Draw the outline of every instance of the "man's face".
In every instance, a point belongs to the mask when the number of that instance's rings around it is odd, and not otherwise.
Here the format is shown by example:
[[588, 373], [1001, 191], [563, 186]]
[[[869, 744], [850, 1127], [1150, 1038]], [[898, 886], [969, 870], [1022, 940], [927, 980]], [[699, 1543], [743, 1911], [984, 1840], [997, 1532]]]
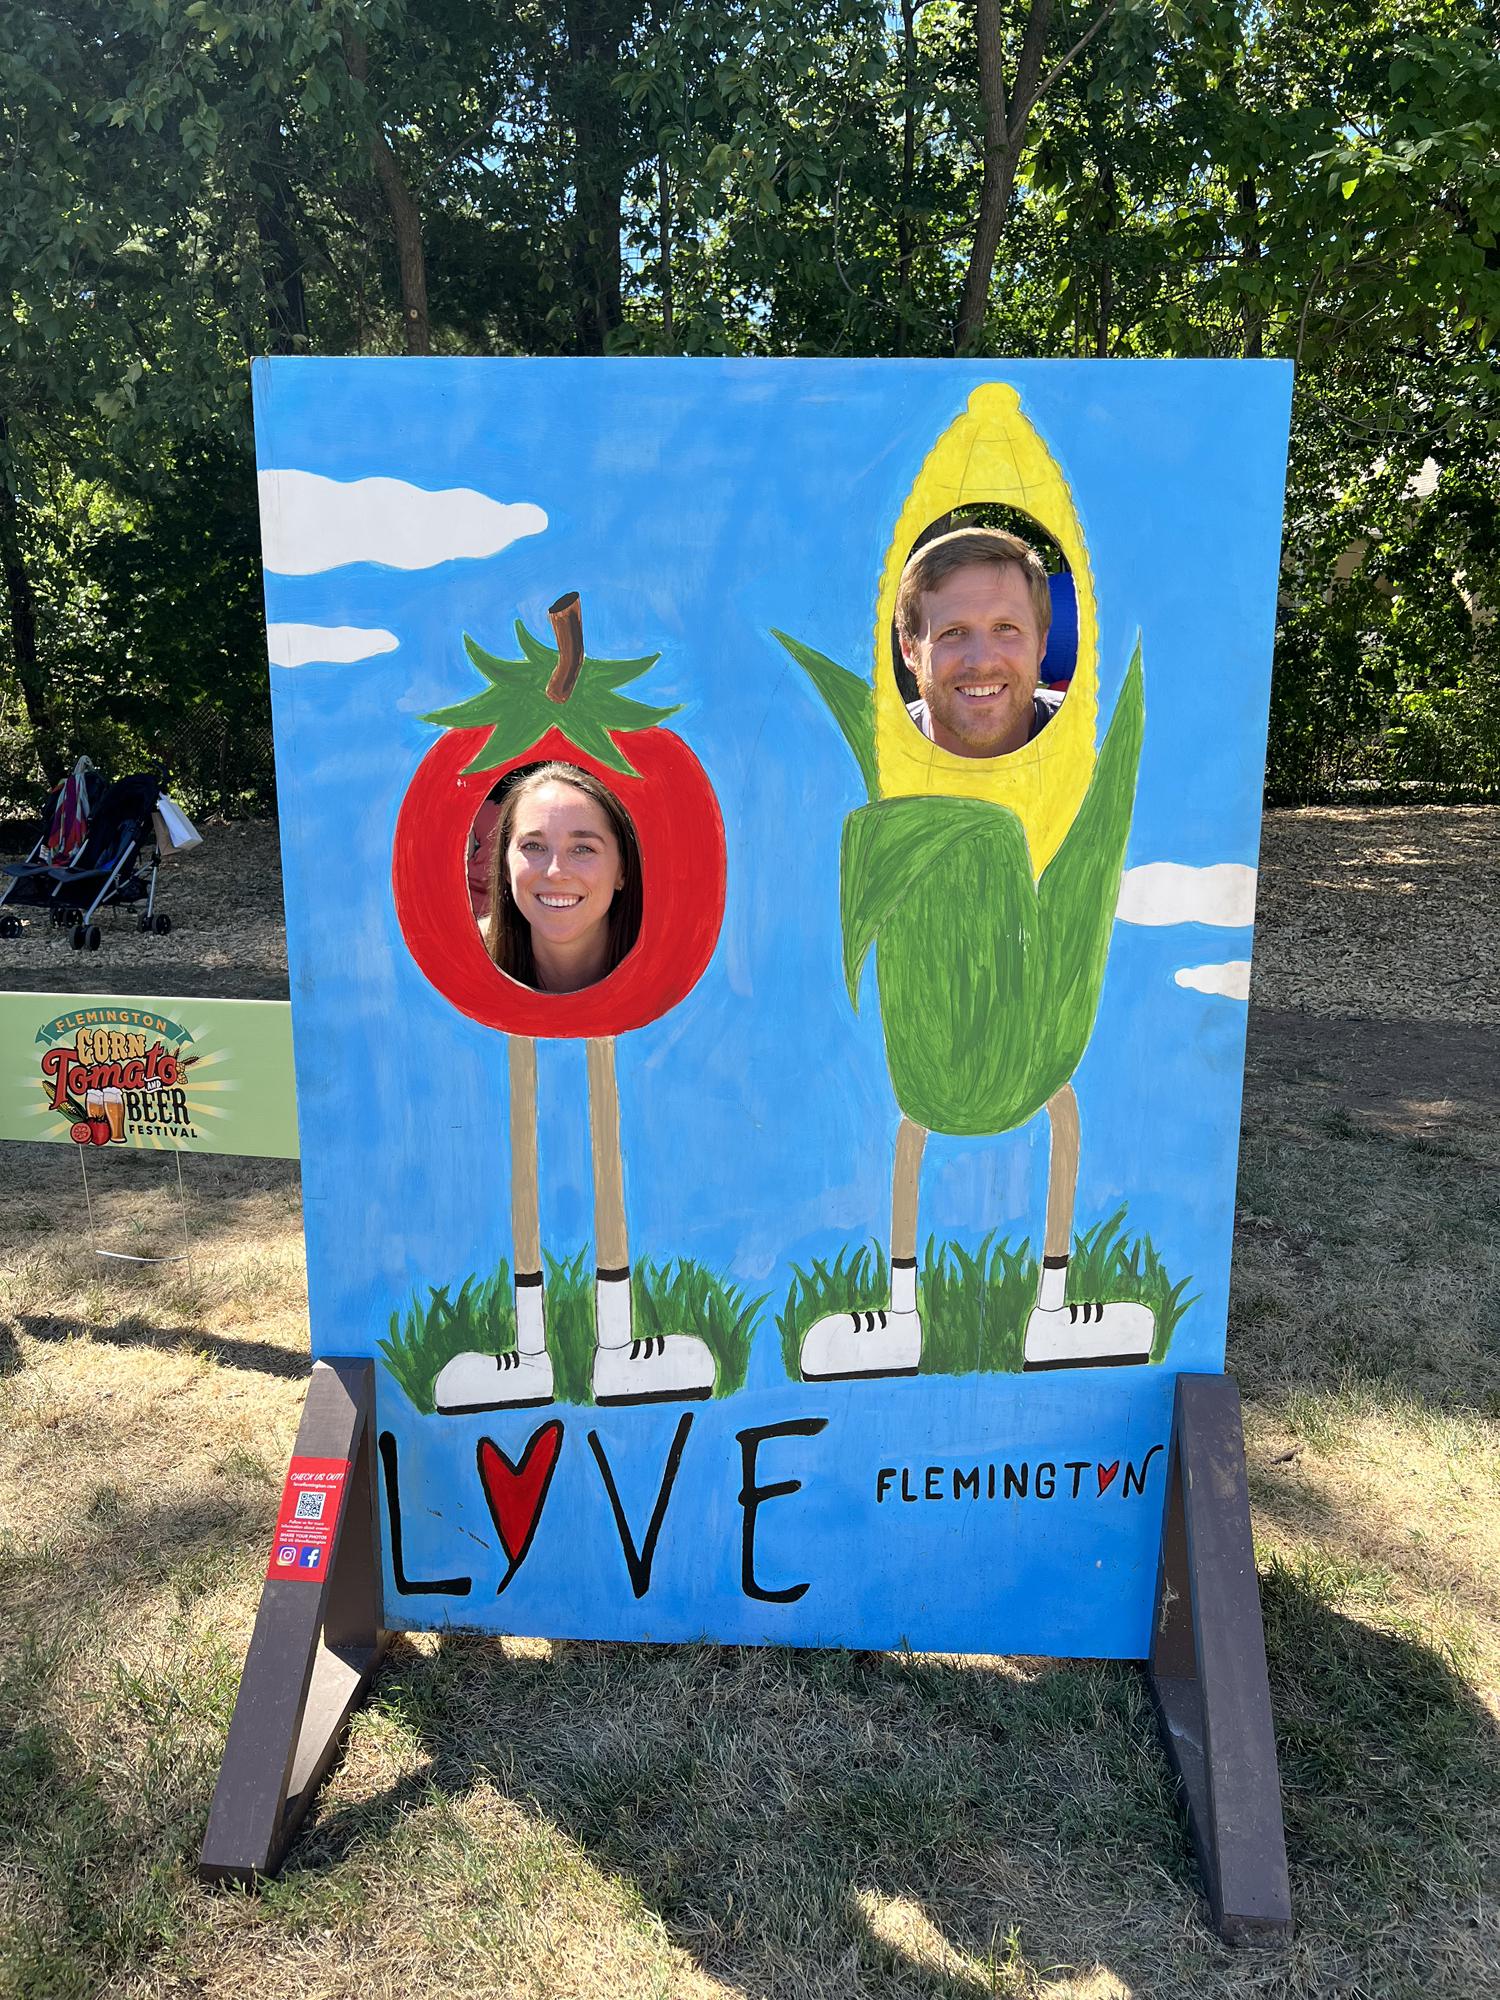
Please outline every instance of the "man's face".
[[1028, 741], [1045, 639], [1039, 629], [1025, 574], [1018, 565], [979, 563], [958, 568], [920, 599], [923, 622], [913, 641], [903, 644], [904, 655], [927, 705], [934, 740], [941, 748], [966, 757], [993, 757], [1018, 749]]

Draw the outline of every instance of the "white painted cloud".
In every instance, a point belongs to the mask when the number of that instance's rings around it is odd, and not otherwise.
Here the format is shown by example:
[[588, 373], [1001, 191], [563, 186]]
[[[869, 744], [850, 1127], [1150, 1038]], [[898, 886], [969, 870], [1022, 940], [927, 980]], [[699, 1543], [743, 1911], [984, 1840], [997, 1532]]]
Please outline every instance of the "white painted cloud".
[[403, 570], [426, 569], [453, 559], [483, 559], [548, 526], [545, 511], [531, 502], [502, 503], [468, 487], [429, 491], [402, 480], [377, 476], [346, 482], [304, 471], [283, 468], [259, 473], [264, 568], [277, 574], [309, 575], [356, 563], [372, 563]]
[[1218, 995], [1237, 1001], [1248, 1001], [1251, 968], [1249, 960], [1237, 960], [1222, 963], [1180, 968], [1173, 977], [1178, 986], [1202, 993]]
[[290, 623], [272, 623], [267, 626], [268, 651], [271, 664], [292, 668], [314, 663], [344, 664], [369, 658], [395, 650], [399, 643], [395, 634], [382, 628], [365, 628], [347, 625], [330, 626]]
[[1257, 871], [1247, 864], [1221, 863], [1200, 867], [1171, 862], [1154, 862], [1126, 870], [1123, 877], [1116, 915], [1123, 921], [1142, 925], [1161, 926], [1193, 922], [1220, 927], [1244, 927], [1254, 922]]

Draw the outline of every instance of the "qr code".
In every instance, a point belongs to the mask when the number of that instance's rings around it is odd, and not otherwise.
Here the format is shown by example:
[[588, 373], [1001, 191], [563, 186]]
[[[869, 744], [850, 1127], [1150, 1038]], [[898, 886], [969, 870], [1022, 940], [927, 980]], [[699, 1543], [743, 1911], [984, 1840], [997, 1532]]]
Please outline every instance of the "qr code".
[[304, 1490], [298, 1494], [294, 1517], [298, 1520], [321, 1521], [324, 1515], [327, 1494], [318, 1490]]

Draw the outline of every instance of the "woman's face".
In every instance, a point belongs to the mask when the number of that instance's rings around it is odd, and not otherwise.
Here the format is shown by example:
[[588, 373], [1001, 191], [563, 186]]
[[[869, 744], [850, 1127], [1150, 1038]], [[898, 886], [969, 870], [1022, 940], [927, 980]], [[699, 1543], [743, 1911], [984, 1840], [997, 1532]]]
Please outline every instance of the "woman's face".
[[625, 881], [620, 846], [604, 808], [573, 785], [551, 780], [525, 792], [518, 804], [506, 855], [508, 878], [516, 908], [531, 927], [534, 939], [563, 948], [576, 946], [605, 923], [614, 897]]

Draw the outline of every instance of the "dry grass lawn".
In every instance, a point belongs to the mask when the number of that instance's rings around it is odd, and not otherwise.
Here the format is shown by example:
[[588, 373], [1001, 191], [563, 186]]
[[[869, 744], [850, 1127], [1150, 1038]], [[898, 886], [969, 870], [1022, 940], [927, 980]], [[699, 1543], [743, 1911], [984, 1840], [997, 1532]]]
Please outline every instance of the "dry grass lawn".
[[[76, 1160], [66, 1148], [0, 1146], [0, 1994], [35, 2000], [131, 1996], [377, 2000], [425, 1996], [722, 1996], [1039, 1997], [1296, 1996], [1471, 2000], [1500, 1986], [1496, 1861], [1500, 1848], [1500, 1361], [1496, 1361], [1500, 1071], [1489, 974], [1496, 817], [1392, 816], [1272, 817], [1246, 1108], [1230, 1361], [1243, 1386], [1298, 1930], [1286, 1952], [1234, 1956], [1207, 1929], [1139, 1675], [1127, 1668], [997, 1660], [423, 1639], [398, 1642], [284, 1876], [255, 1897], [200, 1889], [193, 1872], [305, 1379], [307, 1340], [296, 1169], [271, 1162], [189, 1160], [192, 1266], [113, 1270], [88, 1253]], [[101, 1228], [114, 1242], [161, 1240], [175, 1180], [157, 1155], [100, 1162]], [[234, 969], [178, 967], [177, 990], [275, 990], [263, 958], [236, 988]], [[123, 939], [88, 969], [103, 984], [144, 991]], [[1317, 925], [1338, 948], [1311, 964]], [[54, 984], [45, 961], [23, 983]]]

